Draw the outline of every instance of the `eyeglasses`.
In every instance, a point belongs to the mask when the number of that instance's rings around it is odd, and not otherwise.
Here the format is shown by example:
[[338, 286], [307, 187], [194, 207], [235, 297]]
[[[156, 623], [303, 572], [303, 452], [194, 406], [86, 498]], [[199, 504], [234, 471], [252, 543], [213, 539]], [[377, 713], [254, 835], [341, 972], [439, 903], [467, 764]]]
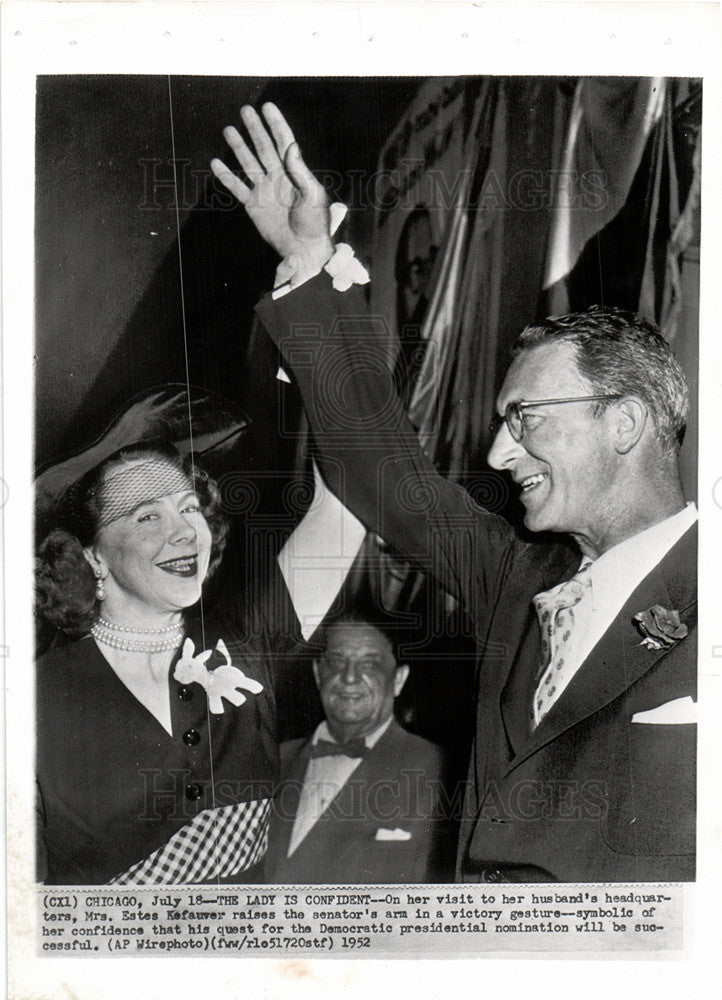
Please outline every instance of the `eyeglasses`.
[[525, 418], [524, 411], [529, 408], [534, 408], [542, 406], [556, 405], [574, 402], [587, 402], [616, 399], [622, 398], [620, 394], [605, 394], [554, 399], [512, 402], [507, 405], [503, 416], [495, 414], [489, 426], [490, 433], [495, 437], [503, 422], [506, 424], [513, 439], [518, 443], [522, 441], [525, 430]]

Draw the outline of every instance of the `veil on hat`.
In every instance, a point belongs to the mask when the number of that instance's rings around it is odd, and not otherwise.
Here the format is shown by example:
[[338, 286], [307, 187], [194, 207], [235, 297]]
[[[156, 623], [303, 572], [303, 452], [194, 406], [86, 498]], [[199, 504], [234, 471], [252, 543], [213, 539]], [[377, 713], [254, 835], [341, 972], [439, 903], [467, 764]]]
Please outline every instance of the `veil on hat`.
[[211, 458], [230, 451], [247, 430], [250, 420], [236, 404], [212, 391], [196, 386], [179, 383], [170, 383], [148, 389], [137, 395], [112, 419], [103, 433], [94, 442], [68, 458], [45, 467], [37, 476], [35, 482], [37, 533], [42, 537], [46, 525], [52, 527], [52, 519], [68, 489], [88, 472], [118, 450], [145, 441], [162, 441], [173, 446], [182, 458], [191, 453], [200, 457]]

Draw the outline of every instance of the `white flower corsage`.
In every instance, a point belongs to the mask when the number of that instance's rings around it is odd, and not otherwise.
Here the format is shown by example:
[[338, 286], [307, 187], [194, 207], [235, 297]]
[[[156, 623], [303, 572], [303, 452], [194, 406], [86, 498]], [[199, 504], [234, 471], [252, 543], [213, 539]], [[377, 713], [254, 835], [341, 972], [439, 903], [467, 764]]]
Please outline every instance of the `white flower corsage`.
[[204, 664], [213, 654], [214, 650], [208, 650], [195, 654], [195, 645], [189, 637], [185, 639], [181, 657], [174, 670], [174, 678], [183, 685], [198, 682], [207, 692], [210, 711], [215, 714], [222, 714], [224, 710], [223, 697], [238, 707], [246, 701], [245, 695], [241, 693], [240, 688], [254, 694], [260, 693], [264, 687], [258, 682], [248, 677], [239, 669], [231, 664], [229, 652], [223, 640], [219, 639], [214, 649], [223, 656], [226, 664], [209, 671]]
[[336, 244], [335, 253], [323, 268], [332, 278], [333, 288], [341, 292], [348, 290], [352, 284], [366, 284], [371, 280], [367, 271], [356, 257], [350, 245], [343, 243]]

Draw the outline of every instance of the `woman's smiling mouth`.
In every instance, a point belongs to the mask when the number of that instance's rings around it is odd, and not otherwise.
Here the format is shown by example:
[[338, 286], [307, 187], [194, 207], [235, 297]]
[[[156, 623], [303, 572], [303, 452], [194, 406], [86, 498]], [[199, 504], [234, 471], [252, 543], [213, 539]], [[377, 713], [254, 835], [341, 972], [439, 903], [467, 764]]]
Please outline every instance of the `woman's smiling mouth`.
[[156, 564], [157, 567], [170, 574], [183, 577], [191, 577], [196, 575], [198, 567], [198, 562], [197, 555], [192, 555], [173, 559], [162, 562]]

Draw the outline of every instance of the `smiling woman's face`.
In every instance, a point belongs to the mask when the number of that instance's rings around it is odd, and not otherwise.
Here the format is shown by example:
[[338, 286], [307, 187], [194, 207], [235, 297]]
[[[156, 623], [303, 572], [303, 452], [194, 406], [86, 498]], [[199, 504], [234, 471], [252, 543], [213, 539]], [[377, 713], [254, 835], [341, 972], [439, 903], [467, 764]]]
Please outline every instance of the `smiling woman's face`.
[[[99, 530], [93, 550], [105, 582], [105, 606], [109, 615], [132, 610], [139, 616], [177, 612], [195, 603], [200, 597], [202, 585], [208, 569], [212, 542], [210, 529], [201, 511], [199, 501], [187, 479], [183, 488], [167, 495], [146, 498], [129, 512], [111, 521]], [[122, 469], [124, 488], [133, 489], [133, 464], [128, 464]], [[137, 463], [138, 493], [142, 495], [144, 469], [142, 461]], [[105, 489], [112, 488], [112, 477], [105, 482]], [[173, 475], [173, 467], [166, 463], [168, 474]]]

